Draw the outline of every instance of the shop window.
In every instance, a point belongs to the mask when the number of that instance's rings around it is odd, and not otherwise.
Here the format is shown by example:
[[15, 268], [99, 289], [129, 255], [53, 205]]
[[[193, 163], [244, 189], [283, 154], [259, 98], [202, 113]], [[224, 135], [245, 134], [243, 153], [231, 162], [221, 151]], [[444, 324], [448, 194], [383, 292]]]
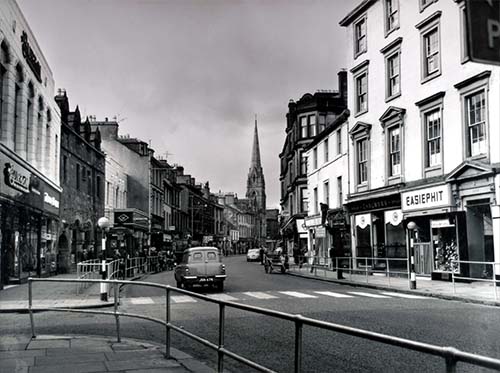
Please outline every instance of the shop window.
[[432, 237], [434, 253], [434, 269], [438, 272], [452, 272], [459, 273], [459, 268], [458, 263], [452, 261], [455, 260], [459, 260], [459, 255], [456, 234], [456, 228], [454, 222], [450, 221], [450, 219], [440, 219], [438, 220], [431, 220]]
[[[371, 214], [362, 214], [360, 215], [355, 215], [355, 222], [356, 230], [355, 228], [356, 240], [356, 257], [361, 258], [372, 258], [371, 235]], [[363, 259], [359, 259], [358, 262], [358, 266], [361, 265], [370, 264], [370, 262]]]

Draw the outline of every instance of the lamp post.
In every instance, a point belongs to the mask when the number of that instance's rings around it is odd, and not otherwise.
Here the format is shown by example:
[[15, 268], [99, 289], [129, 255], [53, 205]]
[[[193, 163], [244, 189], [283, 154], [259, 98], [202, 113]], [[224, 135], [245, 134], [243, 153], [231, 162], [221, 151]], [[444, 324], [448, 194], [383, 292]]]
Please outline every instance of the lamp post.
[[[101, 230], [102, 236], [102, 243], [101, 252], [102, 258], [101, 267], [102, 279], [105, 280], [107, 279], [106, 252], [106, 240], [107, 232], [111, 226], [110, 220], [106, 217], [100, 217], [97, 223]], [[100, 283], [100, 289], [101, 301], [108, 301], [108, 283]]]
[[416, 275], [415, 271], [414, 248], [414, 232], [416, 228], [416, 222], [410, 221], [407, 225], [409, 240], [408, 252], [409, 266], [409, 270], [410, 274], [409, 279], [409, 289], [416, 289]]

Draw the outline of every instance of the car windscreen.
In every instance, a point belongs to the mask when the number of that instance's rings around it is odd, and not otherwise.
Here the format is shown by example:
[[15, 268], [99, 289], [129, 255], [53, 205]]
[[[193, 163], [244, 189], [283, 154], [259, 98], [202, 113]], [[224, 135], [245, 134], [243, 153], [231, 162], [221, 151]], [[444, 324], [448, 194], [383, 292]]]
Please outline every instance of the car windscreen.
[[210, 261], [217, 261], [218, 257], [217, 259], [217, 253], [215, 252], [207, 252], [207, 260]]
[[195, 252], [192, 254], [192, 258], [191, 261], [194, 262], [199, 262], [203, 261], [203, 256], [202, 252]]

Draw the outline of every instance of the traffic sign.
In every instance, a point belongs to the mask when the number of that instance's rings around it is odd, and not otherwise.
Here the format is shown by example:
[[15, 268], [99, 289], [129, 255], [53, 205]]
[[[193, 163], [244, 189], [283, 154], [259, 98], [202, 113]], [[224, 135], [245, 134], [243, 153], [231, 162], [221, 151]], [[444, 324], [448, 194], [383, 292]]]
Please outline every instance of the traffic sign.
[[494, 64], [500, 64], [500, 0], [466, 0], [466, 17], [468, 40], [468, 46], [469, 56], [472, 61], [476, 62]]

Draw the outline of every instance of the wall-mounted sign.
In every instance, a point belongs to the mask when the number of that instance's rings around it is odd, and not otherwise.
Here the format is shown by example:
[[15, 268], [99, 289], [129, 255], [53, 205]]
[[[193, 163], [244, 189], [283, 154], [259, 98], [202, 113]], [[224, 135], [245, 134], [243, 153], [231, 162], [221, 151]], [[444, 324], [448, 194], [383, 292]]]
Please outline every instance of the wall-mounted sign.
[[439, 186], [431, 187], [402, 193], [401, 196], [403, 213], [404, 212], [427, 209], [450, 206], [451, 205], [449, 185], [441, 185]]
[[374, 211], [379, 210], [383, 210], [391, 208], [400, 208], [401, 204], [401, 196], [398, 192], [398, 194], [392, 194], [384, 197], [372, 198], [368, 198], [364, 200], [349, 202], [347, 205], [347, 209], [350, 214], [362, 212]]
[[40, 83], [42, 82], [41, 73], [41, 66], [34, 52], [29, 43], [27, 34], [24, 30], [21, 35], [22, 51], [23, 55], [34, 74], [37, 79]]
[[394, 226], [398, 226], [402, 222], [403, 216], [401, 209], [397, 209], [399, 210], [395, 210], [385, 211], [384, 214], [385, 224], [390, 224]]
[[22, 169], [17, 167], [12, 163], [5, 163], [3, 172], [4, 176], [4, 180], [5, 184], [12, 188], [13, 188], [24, 193], [29, 193], [30, 173]]
[[304, 219], [304, 223], [306, 227], [311, 227], [320, 226], [322, 225], [321, 216], [317, 215], [312, 215], [314, 216], [306, 216]]
[[439, 228], [450, 227], [454, 227], [455, 225], [451, 223], [449, 219], [439, 219], [437, 220], [431, 220], [431, 228]]
[[365, 229], [367, 226], [371, 224], [371, 214], [367, 213], [369, 214], [364, 214], [356, 215], [355, 218], [355, 225], [361, 228], [361, 229]]
[[315, 228], [315, 237], [318, 238], [322, 238], [326, 237], [326, 229], [323, 227], [319, 227]]
[[44, 195], [44, 202], [58, 209], [59, 207], [59, 201], [57, 198], [50, 195], [48, 194], [50, 193], [45, 192]]

